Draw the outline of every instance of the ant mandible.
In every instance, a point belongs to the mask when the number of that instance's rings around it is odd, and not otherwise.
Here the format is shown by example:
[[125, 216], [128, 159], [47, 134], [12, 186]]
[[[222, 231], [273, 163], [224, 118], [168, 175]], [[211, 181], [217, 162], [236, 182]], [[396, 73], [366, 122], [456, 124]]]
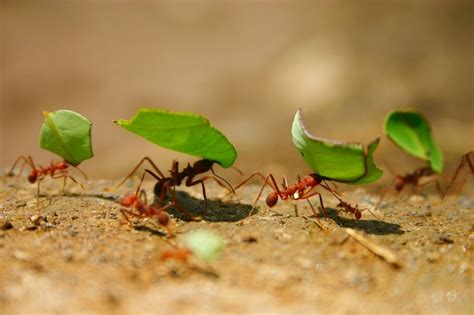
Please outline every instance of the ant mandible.
[[[179, 163], [177, 160], [173, 160], [172, 166], [170, 171], [170, 176], [164, 176], [164, 175], [149, 157], [144, 157], [136, 166], [116, 187], [117, 188], [121, 186], [126, 180], [132, 176], [145, 161], [149, 162], [154, 171], [147, 169], [143, 172], [137, 191], [139, 190], [146, 174], [148, 174], [155, 178], [157, 181], [154, 187], [155, 202], [163, 206], [170, 189], [172, 194], [173, 206], [192, 219], [201, 219], [190, 213], [177, 203], [175, 193], [177, 187], [184, 183], [186, 187], [196, 186], [200, 184], [202, 188], [204, 203], [204, 214], [206, 214], [207, 208], [207, 196], [204, 182], [208, 180], [213, 180], [218, 184], [234, 193], [234, 188], [224, 179], [215, 173], [213, 169], [214, 161], [206, 159], [202, 159], [195, 162], [192, 166], [189, 163], [181, 172], [179, 169]], [[212, 175], [207, 175], [196, 180], [195, 177], [208, 171], [212, 171]]]
[[235, 190], [236, 190], [243, 186], [255, 176], [258, 176], [262, 178], [264, 182], [255, 201], [254, 201], [253, 206], [247, 217], [249, 217], [253, 214], [256, 204], [261, 196], [266, 184], [274, 190], [268, 194], [266, 198], [266, 203], [269, 208], [275, 206], [279, 199], [284, 200], [306, 200], [308, 203], [314, 215], [318, 216], [313, 206], [309, 200], [313, 196], [318, 195], [323, 212], [325, 212], [325, 207], [320, 193], [312, 190], [319, 185], [335, 195], [339, 194], [326, 185], [325, 178], [317, 174], [313, 173], [305, 176], [302, 181], [299, 175], [296, 183], [292, 185], [289, 185], [285, 176], [283, 179], [282, 189], [279, 188], [274, 176], [270, 174], [266, 177], [258, 171], [256, 171], [250, 176], [236, 187]]
[[140, 192], [135, 192], [129, 195], [124, 197], [117, 201], [124, 207], [131, 208], [137, 211], [135, 212], [125, 209], [120, 209], [122, 214], [130, 226], [132, 223], [129, 218], [129, 215], [140, 218], [152, 217], [156, 217], [158, 223], [162, 226], [166, 228], [169, 236], [174, 238], [174, 235], [169, 226], [170, 217], [166, 210], [173, 205], [172, 203], [160, 208], [147, 204], [146, 194], [144, 190], [140, 190]]
[[28, 165], [31, 169], [31, 170], [27, 178], [30, 183], [32, 184], [36, 182], [37, 184], [37, 208], [39, 204], [40, 183], [45, 177], [49, 176], [54, 179], [58, 179], [63, 178], [63, 194], [65, 191], [66, 182], [68, 178], [72, 180], [75, 183], [81, 186], [82, 190], [86, 188], [67, 172], [70, 166], [74, 167], [87, 179], [86, 174], [76, 167], [70, 164], [66, 161], [56, 162], [51, 161], [49, 166], [41, 167], [43, 166], [36, 167], [33, 160], [31, 156], [19, 156], [7, 174], [7, 176], [12, 176], [14, 175], [13, 171], [19, 162], [22, 161], [23, 163], [20, 168], [20, 171], [18, 175], [22, 175], [25, 165]]
[[[455, 181], [461, 170], [465, 165], [467, 165], [470, 171], [470, 175], [474, 174], [474, 165], [470, 157], [474, 155], [474, 151], [469, 151], [463, 155], [454, 175], [443, 194], [442, 198], [444, 199], [444, 198], [450, 189], [452, 185]], [[461, 191], [464, 185], [467, 178], [462, 182], [461, 187], [459, 192]]]

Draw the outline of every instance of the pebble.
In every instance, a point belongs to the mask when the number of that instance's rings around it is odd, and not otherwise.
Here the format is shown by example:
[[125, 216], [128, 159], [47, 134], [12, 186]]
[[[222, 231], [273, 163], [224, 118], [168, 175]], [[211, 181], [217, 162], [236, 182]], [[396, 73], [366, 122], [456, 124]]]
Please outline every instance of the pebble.
[[9, 230], [14, 228], [13, 224], [10, 221], [6, 220], [1, 220], [0, 222], [1, 230]]
[[44, 220], [46, 221], [44, 217], [41, 215], [33, 215], [29, 217], [29, 220], [36, 225], [37, 225], [41, 222], [40, 221]]
[[435, 252], [430, 252], [426, 254], [427, 261], [431, 263], [437, 262], [440, 259], [441, 255], [439, 253]]
[[451, 244], [455, 242], [448, 236], [443, 234], [438, 234], [440, 235], [435, 236], [435, 238], [434, 242], [437, 244]]

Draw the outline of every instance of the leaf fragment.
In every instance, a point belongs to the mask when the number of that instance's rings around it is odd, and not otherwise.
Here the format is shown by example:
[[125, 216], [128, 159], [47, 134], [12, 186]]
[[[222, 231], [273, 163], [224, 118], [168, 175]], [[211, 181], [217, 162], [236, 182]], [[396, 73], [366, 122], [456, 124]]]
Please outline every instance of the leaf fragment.
[[85, 117], [80, 114], [70, 110], [58, 110], [54, 112], [43, 112], [44, 120], [40, 133], [40, 147], [56, 154], [63, 158], [67, 162], [72, 165], [76, 166], [85, 160], [93, 157], [91, 134], [92, 123]]

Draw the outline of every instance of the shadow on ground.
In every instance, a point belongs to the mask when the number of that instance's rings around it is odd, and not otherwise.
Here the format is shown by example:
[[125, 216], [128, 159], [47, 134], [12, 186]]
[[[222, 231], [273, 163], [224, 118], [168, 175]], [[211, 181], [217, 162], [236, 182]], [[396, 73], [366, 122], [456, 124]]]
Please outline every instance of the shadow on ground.
[[[218, 200], [207, 199], [207, 210], [204, 209], [204, 203], [202, 199], [194, 198], [186, 192], [180, 191], [176, 191], [176, 201], [185, 209], [193, 215], [197, 217], [201, 217], [203, 220], [211, 222], [234, 222], [242, 220], [248, 216], [252, 208], [250, 205], [238, 203], [225, 202]], [[191, 218], [178, 209], [172, 207], [168, 212], [174, 217], [182, 220], [189, 221]], [[259, 213], [254, 208], [254, 214]]]
[[337, 210], [329, 208], [326, 208], [326, 215], [333, 220], [337, 224], [342, 227], [355, 229], [358, 230], [362, 230], [368, 234], [385, 235], [393, 234], [400, 235], [405, 233], [401, 228], [399, 224], [390, 223], [379, 220], [360, 220], [344, 218], [339, 216]]

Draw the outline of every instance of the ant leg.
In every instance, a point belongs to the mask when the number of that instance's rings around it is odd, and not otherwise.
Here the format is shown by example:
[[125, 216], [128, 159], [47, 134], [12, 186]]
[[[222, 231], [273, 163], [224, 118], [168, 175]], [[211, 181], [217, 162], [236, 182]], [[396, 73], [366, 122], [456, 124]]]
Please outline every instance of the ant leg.
[[215, 172], [213, 168], [211, 168], [211, 171], [213, 175], [225, 183], [228, 187], [223, 186], [218, 182], [221, 186], [222, 187], [227, 188], [225, 189], [230, 188], [230, 193], [231, 191], [234, 195], [235, 193], [235, 191], [231, 184], [226, 180], [217, 174]]
[[37, 187], [36, 202], [36, 208], [39, 208], [39, 200], [40, 186], [40, 182], [44, 179], [42, 178], [38, 178], [37, 181]]
[[133, 176], [141, 165], [146, 161], [148, 161], [151, 165], [152, 167], [158, 174], [160, 178], [164, 178], [164, 175], [149, 157], [144, 157], [133, 169], [119, 184], [115, 186], [114, 190], [118, 189], [126, 180]]
[[81, 170], [78, 166], [73, 166], [75, 165], [67, 164], [71, 166], [79, 172], [84, 178], [85, 179], [86, 179], [87, 181], [88, 177], [85, 172]]
[[169, 205], [168, 209], [170, 207], [174, 207], [181, 212], [187, 216], [193, 221], [201, 221], [202, 219], [201, 217], [197, 216], [196, 216], [187, 210], [182, 206], [175, 200], [176, 201], [173, 201], [168, 204]]
[[78, 185], [84, 190], [86, 190], [83, 184], [79, 182], [73, 177], [66, 172], [66, 173], [57, 174], [57, 175], [51, 176], [51, 178], [55, 179], [64, 178], [63, 192], [63, 194], [65, 190], [65, 186], [66, 180], [67, 178], [71, 179], [74, 183]]
[[[472, 161], [470, 157], [470, 155], [474, 153], [474, 151], [470, 151], [462, 156], [461, 161], [458, 166], [453, 177], [452, 178], [445, 191], [442, 195], [442, 199], [444, 199], [450, 189], [452, 185], [455, 181], [460, 172], [460, 171], [466, 164], [468, 165], [471, 172], [471, 175], [474, 174], [474, 166]], [[462, 189], [465, 183], [465, 181], [463, 181], [461, 185], [460, 191], [462, 191]]]
[[323, 181], [320, 185], [322, 187], [328, 191], [334, 196], [335, 196], [338, 200], [340, 196], [341, 198], [341, 194], [338, 192], [329, 187], [328, 183], [332, 183], [335, 187], [337, 187], [334, 183], [330, 182]]
[[8, 176], [12, 176], [14, 175], [13, 172], [17, 164], [21, 161], [23, 162], [21, 166], [20, 171], [18, 175], [19, 176], [22, 174], [25, 166], [26, 165], [30, 166], [33, 170], [36, 169], [36, 168], [33, 161], [31, 156], [19, 156], [15, 161], [14, 163], [6, 175]]
[[309, 203], [314, 214], [317, 215], [315, 210], [309, 201], [309, 198], [314, 197], [312, 196], [318, 195], [320, 203], [324, 216], [327, 217], [326, 211], [325, 210], [326, 208], [323, 203], [322, 195], [318, 192], [311, 192], [310, 194], [309, 190], [305, 195], [302, 196], [298, 199], [306, 199]]
[[434, 182], [436, 184], [436, 188], [440, 196], [442, 196], [442, 192], [438, 179], [434, 178], [433, 178], [421, 184], [417, 184], [415, 190], [416, 188], [416, 195], [418, 196], [420, 192], [421, 187], [425, 186], [426, 185]]
[[[146, 174], [148, 174], [150, 175], [158, 181], [162, 178], [158, 177], [160, 176], [148, 169], [145, 169], [142, 175], [138, 187], [137, 185], [136, 194], [138, 195], [142, 184]], [[117, 189], [122, 183], [120, 185], [113, 189]]]
[[[262, 174], [261, 172], [257, 171], [256, 171], [246, 179], [238, 185], [235, 188], [235, 190], [239, 189], [241, 187], [251, 180], [253, 177], [257, 176], [261, 177], [264, 182], [266, 182], [268, 175], [267, 177]], [[270, 182], [268, 184], [272, 189], [276, 190], [278, 188], [274, 187]]]

